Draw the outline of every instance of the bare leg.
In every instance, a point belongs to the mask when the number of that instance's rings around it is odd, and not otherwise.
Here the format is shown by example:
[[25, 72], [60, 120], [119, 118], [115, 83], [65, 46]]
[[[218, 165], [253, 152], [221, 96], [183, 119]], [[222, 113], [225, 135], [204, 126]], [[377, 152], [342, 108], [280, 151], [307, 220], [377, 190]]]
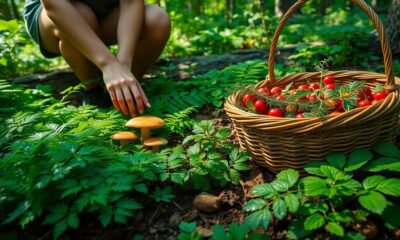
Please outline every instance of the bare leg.
[[[48, 16], [45, 9], [43, 9], [39, 18], [39, 28], [42, 48], [47, 51], [53, 53], [60, 53], [71, 68], [82, 82], [96, 79], [96, 72], [98, 71], [95, 65], [90, 61], [58, 31], [57, 27]], [[81, 2], [72, 2], [76, 9], [84, 18], [95, 32], [98, 36], [100, 34], [100, 30], [97, 18], [91, 9], [85, 4]], [[88, 89], [97, 84], [98, 83], [92, 83], [87, 86]]]
[[[168, 40], [171, 29], [169, 16], [159, 7], [151, 5], [145, 5], [145, 14], [144, 27], [143, 25], [141, 36], [138, 42], [132, 65], [132, 71], [137, 79], [141, 79], [146, 71], [157, 59], [161, 54]], [[100, 21], [100, 30], [103, 41], [108, 44], [113, 44], [117, 43], [117, 30], [119, 14], [119, 9], [117, 6], [110, 14]]]

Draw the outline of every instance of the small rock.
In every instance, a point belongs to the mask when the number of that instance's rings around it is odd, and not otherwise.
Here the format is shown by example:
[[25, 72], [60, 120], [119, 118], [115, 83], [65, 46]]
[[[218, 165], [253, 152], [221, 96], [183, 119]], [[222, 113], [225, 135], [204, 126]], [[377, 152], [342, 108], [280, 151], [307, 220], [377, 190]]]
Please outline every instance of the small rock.
[[204, 211], [210, 213], [214, 212], [220, 208], [220, 197], [215, 196], [211, 194], [204, 192], [199, 194], [194, 198], [193, 203], [193, 207], [201, 211]]

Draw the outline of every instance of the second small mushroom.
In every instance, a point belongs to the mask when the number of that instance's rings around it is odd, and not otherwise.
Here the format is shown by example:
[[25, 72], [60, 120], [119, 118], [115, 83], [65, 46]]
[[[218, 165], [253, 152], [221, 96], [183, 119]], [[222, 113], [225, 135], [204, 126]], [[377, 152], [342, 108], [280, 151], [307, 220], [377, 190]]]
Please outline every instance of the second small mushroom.
[[129, 143], [129, 141], [132, 141], [137, 139], [138, 138], [137, 135], [131, 132], [118, 132], [112, 136], [112, 140], [116, 140], [120, 141], [120, 145], [123, 146], [127, 146]]
[[143, 144], [148, 147], [152, 147], [155, 152], [157, 152], [159, 151], [159, 147], [167, 144], [168, 142], [167, 140], [161, 137], [151, 137], [144, 140]]

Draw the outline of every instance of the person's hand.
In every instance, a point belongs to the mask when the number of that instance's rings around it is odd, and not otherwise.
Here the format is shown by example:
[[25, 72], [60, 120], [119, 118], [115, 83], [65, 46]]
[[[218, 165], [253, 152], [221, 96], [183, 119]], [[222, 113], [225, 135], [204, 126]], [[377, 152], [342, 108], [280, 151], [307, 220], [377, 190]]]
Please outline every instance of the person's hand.
[[114, 106], [117, 111], [122, 111], [124, 115], [129, 115], [134, 116], [138, 113], [142, 114], [144, 111], [144, 107], [151, 107], [145, 94], [140, 84], [133, 74], [129, 68], [123, 65], [119, 61], [115, 61], [105, 66], [102, 70], [103, 74], [104, 82], [109, 93]]

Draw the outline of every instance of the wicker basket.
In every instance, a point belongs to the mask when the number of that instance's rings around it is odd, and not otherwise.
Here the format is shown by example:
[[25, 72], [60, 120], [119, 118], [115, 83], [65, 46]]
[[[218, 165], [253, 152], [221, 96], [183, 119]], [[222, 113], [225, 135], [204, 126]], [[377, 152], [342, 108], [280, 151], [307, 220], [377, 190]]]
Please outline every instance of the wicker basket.
[[[384, 85], [386, 90], [390, 92], [387, 98], [369, 107], [359, 108], [334, 116], [326, 116], [319, 118], [306, 118], [302, 119], [284, 118], [278, 118], [247, 112], [239, 108], [241, 99], [246, 89], [232, 94], [225, 103], [225, 109], [232, 123], [241, 146], [250, 152], [253, 160], [260, 166], [266, 167], [275, 172], [288, 168], [293, 168], [301, 170], [304, 164], [310, 161], [323, 160], [328, 153], [335, 151], [348, 153], [357, 148], [370, 148], [377, 140], [394, 140], [398, 123], [399, 108], [400, 104], [399, 91], [395, 84], [395, 80], [400, 80], [393, 75], [391, 51], [387, 41], [383, 27], [375, 12], [363, 0], [352, 0], [352, 2], [364, 10], [376, 26], [381, 43], [384, 58], [385, 74], [359, 71], [333, 71], [328, 73], [344, 83], [357, 80], [365, 80], [366, 84], [372, 87], [379, 84]], [[321, 72], [310, 72], [294, 74], [279, 78], [274, 78], [274, 66], [275, 52], [280, 33], [289, 17], [308, 0], [299, 0], [291, 7], [283, 17], [274, 35], [270, 49], [269, 58], [269, 66], [267, 79], [253, 86], [246, 87], [257, 89], [263, 87], [284, 86], [292, 82], [299, 84], [311, 81], [319, 81], [321, 77]]]

